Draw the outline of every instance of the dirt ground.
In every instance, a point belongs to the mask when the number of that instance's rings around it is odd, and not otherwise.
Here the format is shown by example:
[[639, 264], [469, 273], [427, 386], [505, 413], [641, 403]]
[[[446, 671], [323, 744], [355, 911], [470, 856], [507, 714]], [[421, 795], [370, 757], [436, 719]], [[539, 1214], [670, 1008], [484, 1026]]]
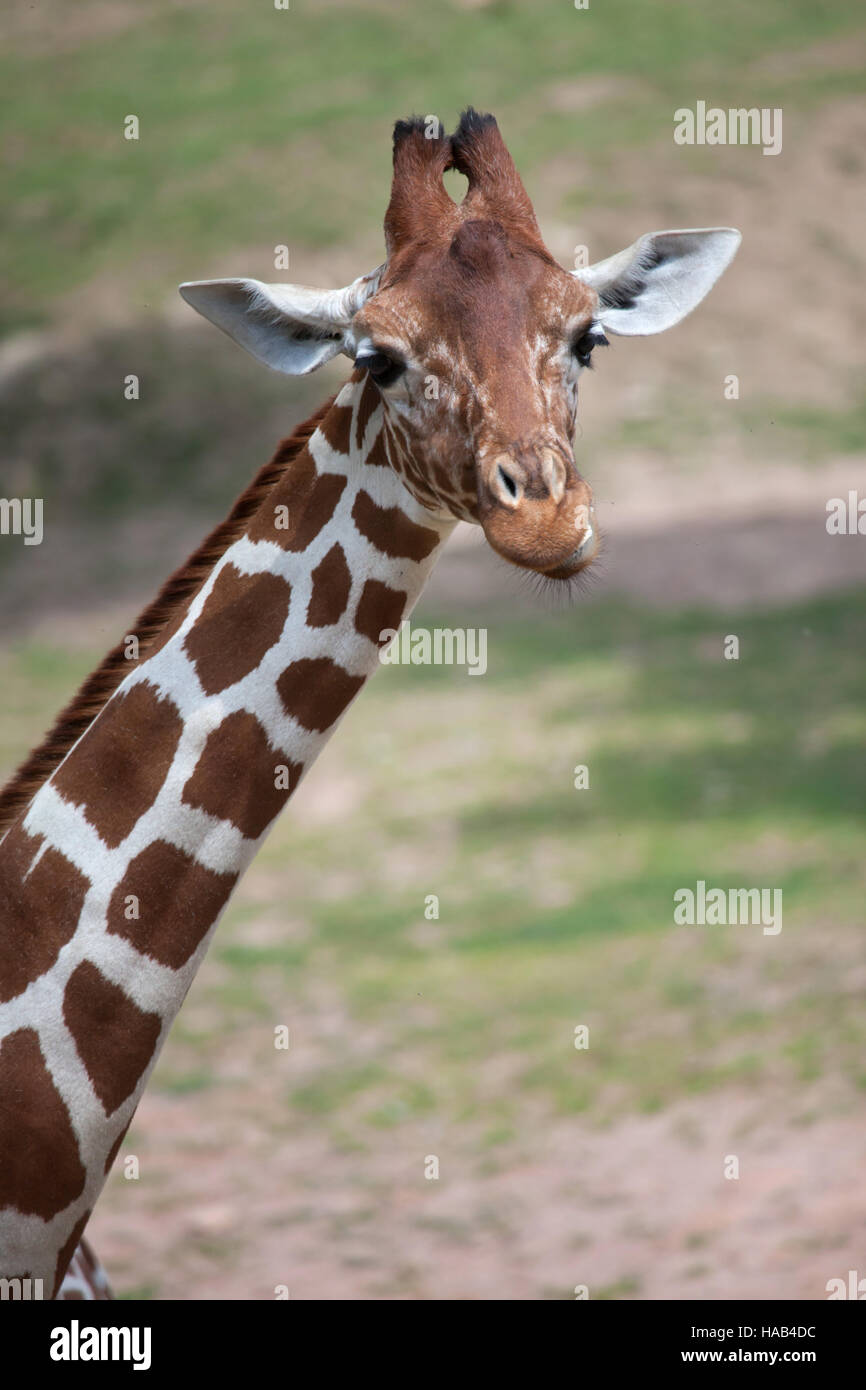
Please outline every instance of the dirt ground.
[[[542, 1144], [529, 1142], [497, 1172], [482, 1174], [457, 1151], [452, 1158], [448, 1134], [401, 1133], [400, 1145], [382, 1144], [373, 1155], [338, 1154], [308, 1134], [269, 1144], [261, 1133], [262, 1097], [233, 1090], [230, 1106], [148, 1096], [137, 1120], [147, 1138], [148, 1185], [118, 1180], [91, 1222], [90, 1232], [119, 1289], [137, 1289], [149, 1275], [159, 1298], [268, 1299], [280, 1283], [299, 1299], [568, 1299], [584, 1284], [591, 1298], [690, 1299], [822, 1299], [828, 1280], [862, 1267], [866, 1209], [862, 1178], [866, 1147], [862, 1115], [834, 1111], [830, 1096], [817, 1123], [739, 1095], [691, 1100], [652, 1116], [633, 1117], [598, 1133], [579, 1121], [544, 1126]], [[434, 1149], [441, 1158], [440, 1180], [424, 1180], [423, 1157]], [[740, 1160], [740, 1178], [725, 1179], [724, 1168], [731, 1154]], [[155, 1218], [153, 1192], [163, 1186], [171, 1194]]]

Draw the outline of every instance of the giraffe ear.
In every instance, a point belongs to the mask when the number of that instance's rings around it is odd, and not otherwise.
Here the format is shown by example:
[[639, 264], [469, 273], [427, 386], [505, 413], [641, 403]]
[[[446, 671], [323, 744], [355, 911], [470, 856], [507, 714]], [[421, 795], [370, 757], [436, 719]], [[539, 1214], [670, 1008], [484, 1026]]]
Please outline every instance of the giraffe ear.
[[645, 235], [625, 250], [607, 259], [572, 273], [599, 294], [597, 319], [604, 329], [619, 335], [647, 335], [662, 331], [676, 324], [698, 305], [733, 259], [741, 241], [741, 234], [731, 227], [664, 231]]
[[377, 289], [382, 267], [339, 290], [322, 290], [287, 284], [269, 285], [254, 279], [232, 279], [186, 282], [179, 287], [180, 294], [195, 309], [262, 362], [278, 371], [292, 375], [308, 374], [342, 351], [352, 353], [351, 322], [358, 310]]

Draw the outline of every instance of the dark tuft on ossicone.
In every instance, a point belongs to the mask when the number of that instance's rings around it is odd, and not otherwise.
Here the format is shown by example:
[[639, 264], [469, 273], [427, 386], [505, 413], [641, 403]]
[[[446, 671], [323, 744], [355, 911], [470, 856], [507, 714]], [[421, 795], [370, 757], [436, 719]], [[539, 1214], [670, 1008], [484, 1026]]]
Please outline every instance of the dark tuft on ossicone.
[[420, 134], [433, 142], [448, 140], [442, 122], [437, 120], [436, 135], [426, 133], [431, 129], [430, 118], [413, 114], [408, 119], [396, 121], [393, 131], [393, 148], [395, 155], [400, 144], [408, 137], [416, 134]]
[[456, 130], [453, 137], [454, 141], [460, 141], [497, 124], [496, 118], [492, 114], [486, 113], [480, 113], [470, 106], [462, 113]]

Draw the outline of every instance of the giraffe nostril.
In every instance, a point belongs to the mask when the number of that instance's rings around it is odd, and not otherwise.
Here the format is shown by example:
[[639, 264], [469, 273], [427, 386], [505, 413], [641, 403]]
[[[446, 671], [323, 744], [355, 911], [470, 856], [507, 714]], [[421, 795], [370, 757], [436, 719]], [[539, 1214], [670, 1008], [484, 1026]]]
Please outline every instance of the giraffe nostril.
[[523, 493], [522, 483], [505, 467], [500, 463], [497, 467], [494, 477], [494, 489], [506, 505], [514, 505], [519, 501]]
[[550, 496], [556, 505], [561, 502], [566, 490], [567, 470], [564, 462], [553, 450], [547, 449], [542, 453], [541, 471], [544, 482]]
[[516, 499], [517, 493], [517, 485], [515, 481], [501, 465], [498, 467], [498, 475], [500, 480], [504, 485], [511, 496]]

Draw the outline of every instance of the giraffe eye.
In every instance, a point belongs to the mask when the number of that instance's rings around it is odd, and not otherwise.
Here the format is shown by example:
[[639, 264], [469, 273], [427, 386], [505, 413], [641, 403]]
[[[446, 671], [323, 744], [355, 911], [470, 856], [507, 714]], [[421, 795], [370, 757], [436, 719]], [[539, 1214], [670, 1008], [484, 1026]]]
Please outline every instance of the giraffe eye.
[[406, 369], [406, 364], [384, 352], [375, 351], [359, 355], [355, 360], [356, 367], [366, 370], [376, 383], [381, 386], [386, 387], [394, 383]]
[[594, 347], [610, 345], [601, 328], [593, 326], [575, 341], [572, 348], [573, 353], [582, 366], [591, 366], [591, 357]]

